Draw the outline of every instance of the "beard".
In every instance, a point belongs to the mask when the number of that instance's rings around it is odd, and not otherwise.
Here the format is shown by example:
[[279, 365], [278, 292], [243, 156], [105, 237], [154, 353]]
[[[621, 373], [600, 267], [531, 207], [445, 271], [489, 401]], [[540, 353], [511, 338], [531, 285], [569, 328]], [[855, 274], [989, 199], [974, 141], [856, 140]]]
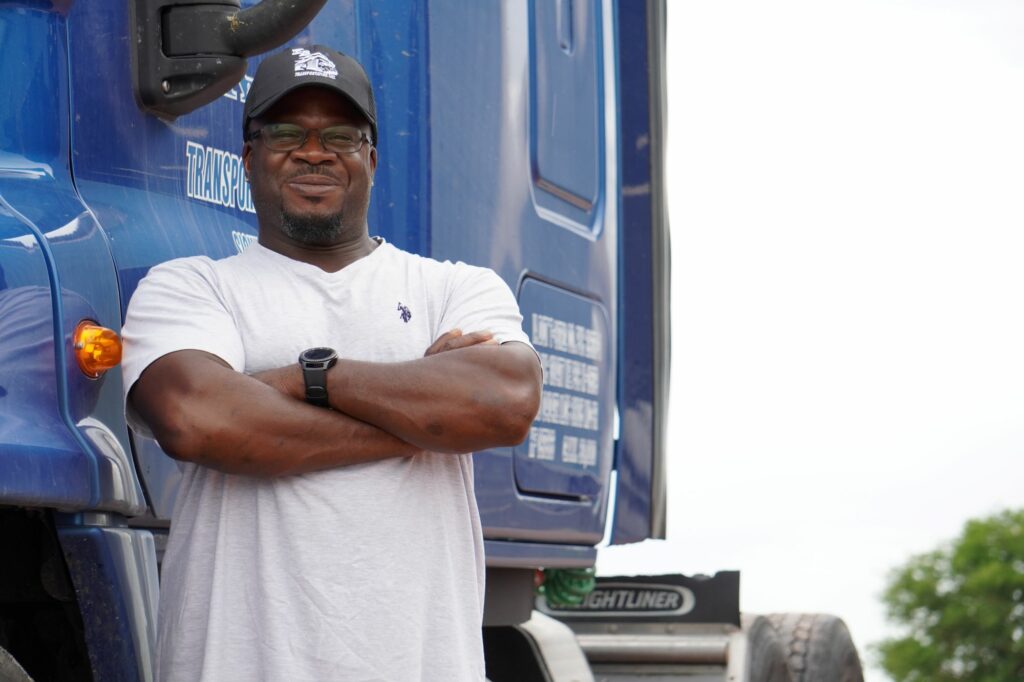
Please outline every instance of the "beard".
[[[344, 241], [356, 239], [366, 231], [366, 218], [370, 196], [368, 187], [346, 187], [344, 201], [335, 212], [308, 212], [286, 208], [281, 191], [273, 187], [273, 179], [265, 176], [255, 167], [249, 176], [252, 197], [260, 228], [277, 232], [295, 243], [315, 247], [332, 246]], [[329, 173], [319, 167], [306, 165], [294, 175]]]
[[342, 212], [323, 216], [294, 214], [282, 211], [281, 230], [288, 237], [300, 243], [313, 246], [327, 246], [337, 243], [344, 231]]

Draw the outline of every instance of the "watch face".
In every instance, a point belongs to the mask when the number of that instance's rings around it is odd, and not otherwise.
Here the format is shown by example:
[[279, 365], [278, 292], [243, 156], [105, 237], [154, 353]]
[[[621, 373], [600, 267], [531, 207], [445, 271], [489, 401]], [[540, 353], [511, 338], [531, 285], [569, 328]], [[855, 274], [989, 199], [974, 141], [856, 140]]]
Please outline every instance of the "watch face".
[[309, 349], [303, 352], [302, 359], [307, 362], [322, 362], [336, 356], [336, 353], [333, 349], [324, 347], [315, 348]]

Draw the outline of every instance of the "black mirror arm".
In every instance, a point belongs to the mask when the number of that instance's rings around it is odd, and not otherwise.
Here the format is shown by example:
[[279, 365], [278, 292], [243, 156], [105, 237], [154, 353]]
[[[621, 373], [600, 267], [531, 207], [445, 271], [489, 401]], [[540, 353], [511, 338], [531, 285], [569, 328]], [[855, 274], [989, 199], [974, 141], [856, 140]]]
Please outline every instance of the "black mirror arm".
[[327, 0], [262, 0], [264, 1], [248, 9], [237, 12], [229, 23], [230, 42], [235, 49], [234, 54], [245, 57], [261, 54], [280, 46], [307, 26], [323, 7]]
[[238, 0], [209, 0], [204, 4], [188, 4], [191, 0], [130, 0], [135, 37], [132, 53], [136, 100], [142, 109], [159, 117], [172, 120], [218, 98], [238, 83], [246, 71], [245, 58], [271, 50], [286, 42], [307, 26], [327, 0], [266, 0], [246, 10], [240, 10]]

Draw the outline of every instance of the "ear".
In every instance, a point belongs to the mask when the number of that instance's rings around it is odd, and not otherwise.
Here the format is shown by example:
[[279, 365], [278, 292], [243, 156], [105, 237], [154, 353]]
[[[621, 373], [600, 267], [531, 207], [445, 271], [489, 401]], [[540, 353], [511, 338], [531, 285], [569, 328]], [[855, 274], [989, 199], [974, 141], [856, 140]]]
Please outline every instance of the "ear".
[[370, 173], [369, 174], [371, 183], [374, 177], [377, 165], [377, 151], [375, 146], [371, 146], [369, 151], [368, 160]]
[[242, 154], [242, 158], [245, 175], [247, 180], [249, 179], [250, 173], [251, 156], [253, 147], [251, 141], [246, 141], [243, 146]]

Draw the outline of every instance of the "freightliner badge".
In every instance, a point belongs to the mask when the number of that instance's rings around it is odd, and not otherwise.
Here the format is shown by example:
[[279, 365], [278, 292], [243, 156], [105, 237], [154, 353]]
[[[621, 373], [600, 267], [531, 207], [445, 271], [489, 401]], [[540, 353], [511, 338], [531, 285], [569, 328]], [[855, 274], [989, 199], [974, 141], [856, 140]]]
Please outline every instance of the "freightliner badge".
[[577, 606], [550, 607], [542, 596], [537, 599], [537, 609], [558, 619], [577, 621], [626, 620], [634, 619], [648, 621], [714, 623], [730, 623], [739, 626], [739, 572], [723, 571], [712, 577], [690, 577], [678, 575], [597, 578], [595, 589]]

